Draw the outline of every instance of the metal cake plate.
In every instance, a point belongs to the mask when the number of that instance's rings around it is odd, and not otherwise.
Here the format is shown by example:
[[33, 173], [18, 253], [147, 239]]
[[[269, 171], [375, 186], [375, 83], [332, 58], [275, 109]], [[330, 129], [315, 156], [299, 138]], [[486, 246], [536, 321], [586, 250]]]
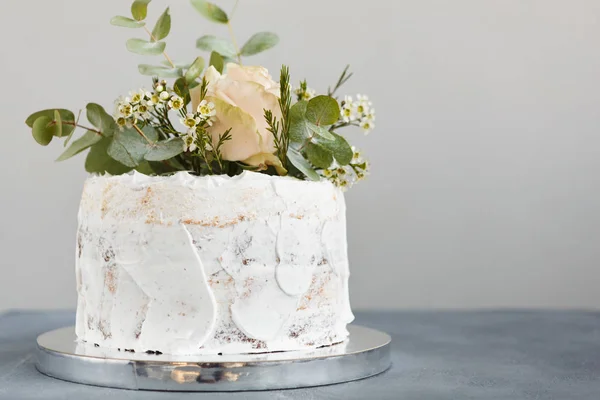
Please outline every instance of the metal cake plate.
[[342, 343], [313, 350], [252, 354], [200, 355], [179, 356], [162, 354], [131, 353], [97, 347], [92, 344], [77, 343], [73, 326], [47, 332], [37, 337], [36, 368], [44, 374], [63, 380], [90, 385], [139, 390], [182, 391], [243, 391], [309, 387], [350, 381], [368, 377], [381, 373], [390, 367], [390, 336], [385, 333], [362, 326], [350, 325], [348, 329], [350, 333], [349, 339]]

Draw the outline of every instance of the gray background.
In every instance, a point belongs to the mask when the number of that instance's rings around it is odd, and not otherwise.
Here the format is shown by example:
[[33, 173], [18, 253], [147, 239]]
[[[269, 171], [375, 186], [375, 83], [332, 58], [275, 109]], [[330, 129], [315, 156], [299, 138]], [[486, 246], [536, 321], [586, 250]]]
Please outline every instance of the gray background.
[[[352, 272], [351, 293], [354, 308], [505, 307], [570, 307], [597, 308], [600, 304], [600, 131], [600, 2], [594, 0], [323, 1], [242, 0], [232, 24], [241, 43], [257, 30], [273, 30], [282, 37], [278, 48], [246, 61], [276, 71], [282, 62], [290, 65], [293, 79], [308, 78], [310, 86], [324, 91], [347, 62], [356, 73], [343, 92], [370, 94], [378, 112], [377, 129], [366, 139], [358, 130], [346, 134], [372, 158], [372, 177], [348, 193], [348, 231]], [[45, 149], [35, 143], [23, 122], [29, 112], [48, 107], [80, 108], [92, 100], [111, 108], [114, 98], [149, 82], [136, 73], [140, 58], [125, 51], [125, 39], [143, 33], [109, 26], [110, 16], [128, 13], [130, 1], [120, 0], [2, 0], [0, 6], [1, 64], [0, 224], [0, 308], [71, 308], [75, 307], [74, 252], [77, 207], [85, 174], [82, 156], [59, 164], [53, 162], [63, 149], [58, 142]], [[166, 50], [175, 60], [188, 61], [196, 57], [195, 39], [205, 33], [226, 35], [226, 28], [207, 22], [183, 0], [154, 0], [150, 10], [152, 21], [170, 2], [174, 25]], [[229, 11], [234, 1], [222, 0], [217, 2]]]

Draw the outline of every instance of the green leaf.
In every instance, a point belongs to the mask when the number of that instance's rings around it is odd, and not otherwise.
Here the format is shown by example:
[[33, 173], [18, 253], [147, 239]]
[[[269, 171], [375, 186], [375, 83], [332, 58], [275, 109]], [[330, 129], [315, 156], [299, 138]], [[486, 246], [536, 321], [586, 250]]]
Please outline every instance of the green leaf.
[[331, 125], [338, 121], [340, 114], [340, 109], [337, 100], [329, 96], [323, 95], [312, 98], [308, 103], [305, 116], [308, 120], [318, 126]]
[[85, 168], [87, 172], [92, 173], [100, 173], [98, 174], [108, 173], [112, 175], [120, 175], [129, 172], [132, 168], [126, 166], [111, 158], [107, 153], [107, 149], [111, 141], [109, 138], [104, 138], [92, 146], [85, 160]]
[[89, 122], [94, 126], [101, 132], [103, 136], [108, 137], [112, 136], [114, 132], [118, 127], [113, 117], [106, 112], [103, 107], [97, 104], [93, 103], [89, 103], [86, 107], [86, 115]]
[[133, 38], [127, 40], [126, 45], [127, 49], [131, 52], [138, 54], [145, 55], [159, 55], [163, 53], [166, 46], [166, 42], [149, 42], [141, 39]]
[[212, 35], [206, 35], [197, 39], [196, 46], [199, 49], [211, 52], [215, 51], [224, 56], [229, 57], [236, 57], [236, 52], [234, 47], [229, 40], [221, 38], [216, 37]]
[[148, 175], [154, 175], [155, 173], [150, 164], [148, 161], [142, 161], [135, 169], [136, 171], [143, 174]]
[[305, 159], [303, 155], [295, 149], [289, 146], [287, 154], [288, 160], [301, 172], [310, 179], [314, 181], [319, 181], [320, 177], [314, 170], [309, 162]]
[[93, 145], [101, 140], [102, 136], [95, 132], [91, 131], [87, 131], [83, 136], [76, 140], [58, 157], [56, 161], [63, 161], [77, 154]]
[[291, 142], [295, 142], [302, 143], [306, 139], [311, 136], [311, 131], [309, 128], [308, 122], [305, 117], [306, 110], [308, 102], [306, 101], [299, 101], [290, 108], [290, 112], [289, 116], [290, 120], [289, 134]]
[[41, 145], [46, 146], [50, 143], [55, 132], [56, 127], [53, 125], [49, 125], [54, 121], [50, 118], [45, 116], [41, 116], [33, 122], [32, 129], [32, 133], [35, 140]]
[[158, 138], [158, 134], [154, 128], [147, 126], [143, 128], [144, 135], [153, 143], [150, 143], [133, 128], [116, 132], [113, 139], [108, 147], [107, 152], [112, 158], [129, 167], [136, 167], [143, 161], [145, 156], [150, 150]]
[[212, 51], [210, 56], [209, 65], [213, 66], [219, 73], [223, 72], [224, 65], [224, 61], [222, 55], [215, 51]]
[[57, 109], [54, 112], [55, 132], [55, 136], [59, 137], [63, 137], [62, 120], [60, 114]]
[[306, 147], [306, 154], [309, 161], [316, 167], [324, 169], [330, 167], [333, 161], [333, 157], [332, 153], [322, 147], [312, 143], [308, 143]]
[[148, 5], [149, 4], [151, 0], [135, 0], [132, 5], [131, 8], [131, 12], [134, 19], [138, 21], [141, 21], [145, 19], [147, 15], [147, 11]]
[[190, 90], [194, 88], [200, 84], [196, 80], [188, 83], [183, 76], [175, 81], [173, 88], [176, 94], [183, 98], [186, 106], [188, 105], [191, 100], [190, 94]]
[[188, 83], [196, 80], [203, 70], [205, 65], [205, 60], [201, 57], [197, 57], [192, 64], [185, 74], [185, 79]]
[[165, 11], [161, 15], [157, 21], [152, 32], [153, 40], [154, 42], [163, 39], [168, 36], [171, 28], [171, 21], [170, 10], [168, 6]]
[[274, 33], [268, 32], [260, 32], [255, 34], [245, 43], [240, 52], [241, 55], [248, 56], [254, 55], [269, 49], [273, 47], [278, 44], [279, 40], [278, 36]]
[[[175, 61], [173, 61], [174, 64], [176, 68], [183, 69], [188, 69], [191, 65], [191, 63], [182, 63]], [[172, 68], [172, 66], [170, 62], [166, 60], [162, 61], [161, 60], [161, 64], [170, 68]]]
[[226, 24], [229, 20], [227, 14], [220, 8], [214, 4], [203, 0], [191, 0], [191, 3], [199, 13], [209, 20], [214, 22]]
[[332, 153], [338, 164], [342, 165], [348, 165], [352, 159], [353, 155], [352, 149], [346, 139], [339, 135], [331, 132], [335, 140], [331, 141], [326, 140], [317, 142], [317, 145]]
[[139, 71], [142, 75], [152, 76], [156, 76], [164, 78], [174, 78], [181, 77], [183, 73], [180, 68], [170, 68], [159, 66], [154, 66], [145, 64], [141, 64], [137, 66]]
[[68, 136], [75, 130], [75, 126], [65, 124], [65, 122], [74, 122], [75, 117], [71, 111], [64, 109], [46, 109], [34, 113], [29, 116], [25, 121], [27, 125], [31, 128], [33, 127], [33, 123], [40, 117], [43, 116], [47, 117], [51, 119], [55, 119], [55, 111], [58, 111], [60, 115], [62, 126], [62, 136]]
[[160, 161], [169, 159], [178, 155], [182, 153], [184, 149], [184, 141], [180, 138], [173, 138], [171, 139], [157, 142], [154, 147], [153, 147], [144, 155], [145, 160], [150, 161]]
[[335, 138], [329, 131], [326, 127], [320, 126], [313, 124], [310, 122], [308, 122], [307, 125], [310, 130], [314, 135], [312, 135], [313, 137], [317, 136], [327, 141], [331, 141], [335, 140]]
[[122, 16], [114, 16], [110, 21], [111, 25], [122, 27], [131, 28], [140, 28], [144, 26], [145, 26], [145, 22], [141, 21], [137, 21], [133, 19]]

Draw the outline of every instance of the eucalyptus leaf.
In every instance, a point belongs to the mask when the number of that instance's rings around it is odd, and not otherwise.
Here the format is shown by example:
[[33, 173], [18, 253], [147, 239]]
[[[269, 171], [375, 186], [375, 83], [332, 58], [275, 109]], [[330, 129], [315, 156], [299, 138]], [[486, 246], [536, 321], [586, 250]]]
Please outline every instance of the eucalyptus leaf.
[[289, 134], [290, 140], [293, 142], [302, 143], [306, 139], [312, 136], [311, 131], [309, 127], [309, 122], [306, 120], [305, 115], [308, 102], [306, 101], [299, 101], [290, 108], [290, 112], [289, 117], [290, 121]]
[[321, 95], [313, 98], [308, 102], [305, 115], [308, 120], [318, 126], [331, 125], [338, 121], [340, 114], [340, 109], [337, 100], [329, 96]]
[[148, 175], [153, 175], [156, 173], [155, 172], [148, 161], [142, 161], [135, 169], [136, 171], [143, 174]]
[[111, 141], [111, 138], [104, 138], [92, 146], [85, 160], [85, 168], [88, 173], [97, 173], [99, 174], [108, 173], [112, 175], [120, 175], [129, 172], [132, 168], [124, 165], [115, 160], [108, 155], [107, 149]]
[[134, 19], [138, 21], [141, 21], [145, 19], [147, 15], [147, 11], [148, 5], [149, 4], [151, 0], [135, 0], [132, 4], [131, 8], [131, 12]]
[[74, 156], [75, 155], [88, 148], [101, 140], [102, 136], [95, 132], [91, 131], [87, 131], [83, 136], [76, 140], [58, 157], [56, 161], [63, 161]]
[[235, 49], [231, 42], [228, 40], [211, 35], [205, 35], [196, 40], [196, 48], [210, 52], [215, 51], [224, 56], [229, 57], [235, 57], [236, 53]]
[[185, 79], [188, 83], [193, 81], [197, 79], [199, 77], [203, 70], [205, 65], [205, 60], [201, 57], [197, 57], [192, 64], [185, 74]]
[[43, 116], [47, 117], [51, 119], [55, 119], [55, 111], [59, 112], [62, 124], [62, 136], [68, 136], [75, 130], [75, 126], [64, 123], [69, 122], [73, 123], [75, 118], [74, 114], [70, 111], [65, 109], [46, 109], [34, 113], [29, 116], [25, 121], [27, 125], [31, 128], [33, 127], [33, 123], [40, 117]]
[[113, 117], [106, 112], [103, 107], [95, 103], [89, 103], [86, 107], [86, 115], [89, 122], [94, 126], [101, 132], [103, 136], [108, 137], [112, 136], [114, 132], [118, 127]]
[[54, 114], [55, 130], [54, 135], [58, 137], [62, 137], [63, 135], [62, 123], [62, 119], [58, 110], [54, 110]]
[[136, 38], [132, 38], [127, 40], [126, 45], [127, 49], [131, 52], [138, 54], [145, 55], [159, 55], [163, 53], [166, 46], [166, 42], [150, 42], [140, 39]]
[[254, 55], [269, 49], [273, 47], [278, 44], [279, 40], [278, 36], [274, 33], [270, 32], [260, 32], [253, 35], [244, 45], [241, 49], [240, 52], [241, 55], [248, 56]]
[[175, 81], [173, 88], [174, 88], [175, 93], [179, 95], [183, 99], [186, 106], [188, 105], [191, 100], [190, 94], [190, 90], [199, 85], [198, 81], [187, 82], [185, 78], [181, 77]]
[[314, 181], [319, 181], [320, 177], [314, 170], [311, 165], [301, 153], [295, 149], [289, 146], [287, 154], [288, 160], [301, 172], [310, 179]]
[[209, 65], [214, 67], [219, 73], [223, 73], [224, 62], [223, 58], [220, 53], [216, 52], [217, 51], [212, 51], [210, 56]]
[[[143, 161], [145, 156], [151, 149], [158, 138], [158, 134], [154, 128], [147, 126], [143, 130], [145, 138], [134, 128], [126, 129], [122, 131], [117, 131], [108, 147], [107, 152], [109, 156], [126, 166], [133, 168], [137, 166]], [[146, 138], [151, 142], [149, 144]]]
[[54, 135], [56, 127], [54, 125], [50, 126], [50, 124], [54, 121], [50, 118], [45, 116], [41, 116], [33, 122], [32, 129], [32, 133], [35, 140], [41, 145], [46, 146], [50, 143]]
[[153, 41], [158, 41], [167, 37], [170, 31], [171, 27], [171, 22], [170, 9], [168, 6], [165, 11], [161, 15], [157, 21], [152, 32]]
[[156, 76], [164, 78], [176, 78], [181, 77], [183, 73], [180, 68], [171, 68], [159, 66], [154, 66], [146, 64], [142, 64], [138, 65], [139, 72], [143, 75], [152, 76]]
[[[174, 64], [176, 68], [184, 69], [188, 69], [191, 65], [191, 63], [182, 63], [175, 61], [173, 61]], [[161, 60], [161, 64], [170, 68], [172, 68], [172, 66], [170, 62], [166, 60], [162, 61]]]
[[214, 4], [203, 0], [191, 0], [191, 3], [197, 11], [209, 20], [214, 22], [221, 23], [225, 24], [229, 22], [227, 14], [220, 8]]
[[317, 141], [316, 145], [325, 149], [332, 153], [333, 156], [340, 165], [348, 165], [351, 161], [353, 156], [353, 152], [351, 147], [344, 137], [341, 136], [332, 132], [332, 134], [335, 140], [331, 141], [327, 140]]
[[314, 135], [311, 136], [315, 137], [316, 134], [316, 136], [327, 141], [331, 141], [335, 140], [335, 137], [329, 131], [326, 127], [316, 125], [310, 122], [307, 123], [309, 129]]
[[171, 139], [157, 142], [144, 156], [145, 160], [150, 161], [160, 161], [169, 159], [176, 156], [180, 154], [184, 151], [184, 141], [180, 138], [173, 138]]
[[306, 154], [309, 161], [316, 167], [325, 169], [330, 167], [333, 161], [333, 156], [331, 152], [317, 145], [312, 143], [308, 143], [306, 147]]
[[110, 21], [111, 25], [128, 28], [140, 28], [144, 26], [145, 26], [145, 22], [141, 21], [137, 21], [133, 19], [127, 17], [121, 16], [114, 16]]

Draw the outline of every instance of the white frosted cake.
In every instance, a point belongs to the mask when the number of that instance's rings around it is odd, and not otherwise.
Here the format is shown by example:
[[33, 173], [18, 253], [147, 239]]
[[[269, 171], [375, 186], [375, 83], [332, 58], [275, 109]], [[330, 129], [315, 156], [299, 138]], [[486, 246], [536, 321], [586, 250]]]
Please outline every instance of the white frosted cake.
[[89, 177], [85, 183], [79, 214], [76, 259], [78, 302], [76, 328], [78, 340], [100, 346], [128, 351], [186, 354], [251, 353], [306, 349], [343, 342], [348, 334], [345, 326], [354, 319], [349, 305], [345, 205], [343, 193], [328, 181], [314, 182], [249, 172], [234, 177], [220, 176], [197, 177], [182, 171], [168, 177], [151, 177], [136, 173], [132, 175]]

